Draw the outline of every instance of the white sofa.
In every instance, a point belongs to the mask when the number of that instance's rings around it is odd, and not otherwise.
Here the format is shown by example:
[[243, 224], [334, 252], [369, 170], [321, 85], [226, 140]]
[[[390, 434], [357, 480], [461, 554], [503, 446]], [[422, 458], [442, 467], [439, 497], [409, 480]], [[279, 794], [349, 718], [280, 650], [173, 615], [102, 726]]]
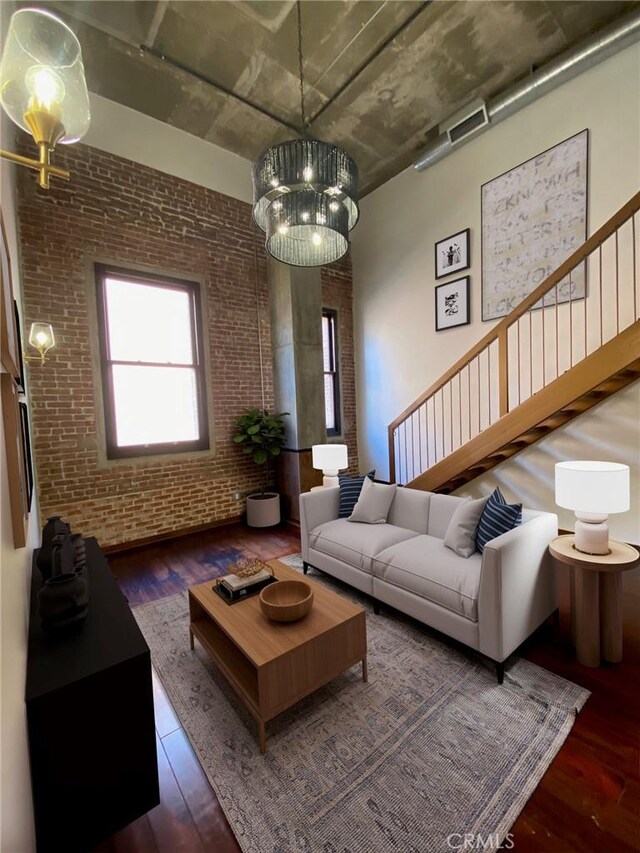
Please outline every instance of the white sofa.
[[363, 524], [338, 518], [339, 487], [300, 494], [301, 545], [305, 574], [310, 566], [338, 578], [372, 597], [376, 614], [383, 602], [482, 653], [496, 662], [498, 679], [502, 683], [505, 659], [558, 608], [554, 567], [548, 552], [548, 544], [557, 534], [557, 515], [523, 509], [523, 521], [521, 525], [489, 542], [483, 551], [464, 559], [445, 546], [443, 540], [449, 521], [462, 498], [403, 488], [397, 489], [385, 524]]

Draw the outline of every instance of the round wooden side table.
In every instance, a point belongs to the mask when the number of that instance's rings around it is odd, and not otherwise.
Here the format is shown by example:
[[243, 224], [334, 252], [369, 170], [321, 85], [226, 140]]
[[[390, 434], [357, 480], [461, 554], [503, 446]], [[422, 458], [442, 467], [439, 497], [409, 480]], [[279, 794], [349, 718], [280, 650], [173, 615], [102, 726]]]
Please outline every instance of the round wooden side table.
[[610, 552], [606, 555], [591, 555], [575, 550], [574, 535], [563, 535], [553, 540], [548, 547], [554, 559], [572, 566], [571, 601], [572, 630], [578, 661], [585, 666], [598, 667], [602, 659], [614, 663], [622, 661], [623, 640], [622, 635], [622, 572], [632, 568], [640, 559], [640, 555], [634, 547], [614, 540], [609, 541]]

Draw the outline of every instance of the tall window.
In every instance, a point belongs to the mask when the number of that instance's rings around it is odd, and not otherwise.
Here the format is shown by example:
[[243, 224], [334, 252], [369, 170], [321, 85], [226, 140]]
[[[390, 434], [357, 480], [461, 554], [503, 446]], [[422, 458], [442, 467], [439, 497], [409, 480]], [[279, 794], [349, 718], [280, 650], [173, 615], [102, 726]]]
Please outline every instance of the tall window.
[[324, 385], [326, 430], [328, 436], [339, 435], [341, 431], [340, 416], [340, 402], [337, 341], [337, 313], [331, 309], [323, 309], [322, 318], [323, 353], [324, 363]]
[[108, 459], [207, 449], [209, 444], [199, 291], [196, 283], [159, 276], [148, 276], [96, 263], [97, 302]]

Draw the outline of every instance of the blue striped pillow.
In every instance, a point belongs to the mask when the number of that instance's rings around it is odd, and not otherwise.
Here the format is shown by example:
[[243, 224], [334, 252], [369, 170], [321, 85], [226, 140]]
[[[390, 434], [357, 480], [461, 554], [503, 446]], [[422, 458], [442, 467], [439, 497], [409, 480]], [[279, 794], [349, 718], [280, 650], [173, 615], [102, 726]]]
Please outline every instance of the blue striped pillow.
[[508, 505], [499, 488], [496, 488], [488, 500], [478, 523], [476, 534], [476, 547], [482, 553], [486, 544], [493, 539], [521, 524], [522, 520], [522, 504]]
[[351, 515], [356, 504], [359, 498], [365, 477], [367, 477], [373, 481], [375, 474], [375, 469], [359, 477], [339, 476], [340, 500], [338, 518], [347, 518]]

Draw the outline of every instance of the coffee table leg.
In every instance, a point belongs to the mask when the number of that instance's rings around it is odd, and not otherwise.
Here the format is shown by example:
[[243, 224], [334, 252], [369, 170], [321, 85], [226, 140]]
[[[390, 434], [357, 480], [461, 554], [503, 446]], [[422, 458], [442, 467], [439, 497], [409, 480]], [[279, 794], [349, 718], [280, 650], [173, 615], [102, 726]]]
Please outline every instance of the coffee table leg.
[[599, 574], [598, 572], [575, 566], [576, 640], [577, 659], [582, 664], [589, 667], [598, 667], [600, 663]]
[[365, 684], [368, 680], [368, 672], [367, 661], [366, 657], [362, 659], [362, 679]]
[[609, 662], [617, 663], [622, 661], [623, 655], [622, 583], [622, 572], [600, 572], [600, 607], [601, 629], [601, 647], [603, 659]]
[[194, 636], [191, 630], [192, 629], [189, 629], [190, 647], [191, 650], [194, 650]]
[[260, 750], [261, 754], [264, 754], [266, 750], [266, 728], [265, 721], [258, 721], [259, 731], [259, 742]]

